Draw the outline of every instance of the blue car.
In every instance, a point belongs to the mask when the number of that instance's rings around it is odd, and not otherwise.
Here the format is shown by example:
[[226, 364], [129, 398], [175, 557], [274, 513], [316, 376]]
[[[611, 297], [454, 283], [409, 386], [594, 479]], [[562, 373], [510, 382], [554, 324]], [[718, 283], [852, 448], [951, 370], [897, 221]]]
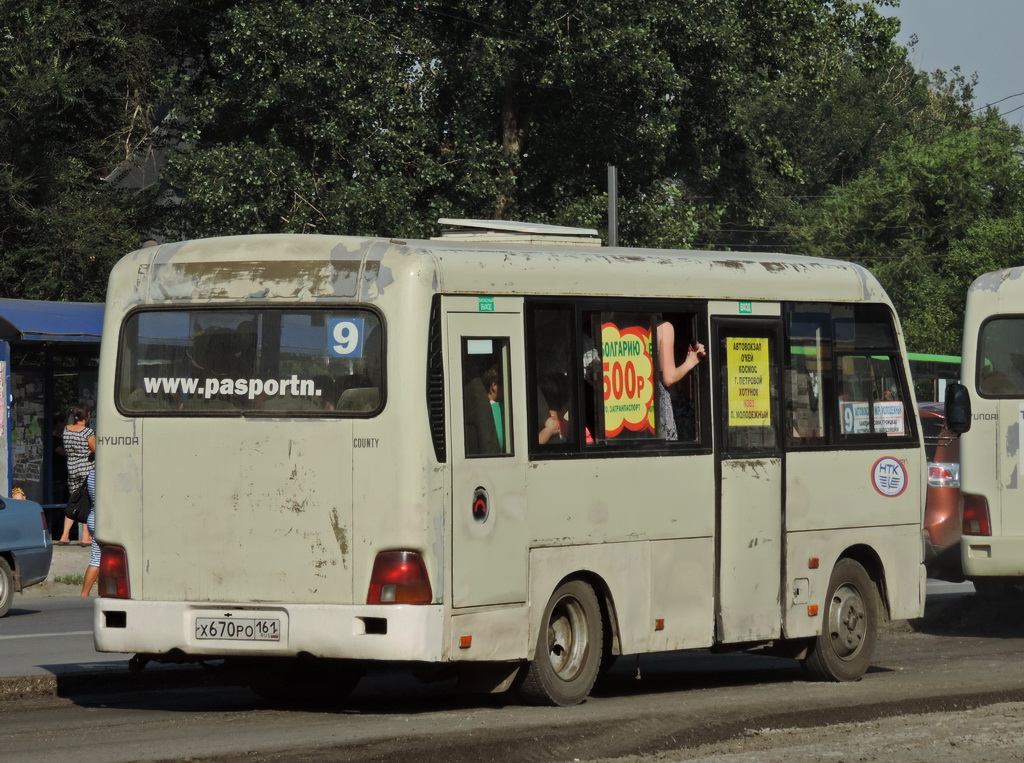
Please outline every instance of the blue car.
[[48, 577], [52, 556], [52, 540], [42, 508], [38, 503], [10, 498], [0, 498], [0, 617], [6, 616], [11, 608], [14, 592], [43, 581]]

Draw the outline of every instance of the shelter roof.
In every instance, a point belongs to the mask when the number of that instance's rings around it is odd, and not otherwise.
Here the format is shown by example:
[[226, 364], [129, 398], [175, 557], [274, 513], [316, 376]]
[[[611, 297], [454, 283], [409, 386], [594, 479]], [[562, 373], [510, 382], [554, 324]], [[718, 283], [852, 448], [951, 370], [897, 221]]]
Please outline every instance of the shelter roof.
[[98, 343], [101, 337], [105, 304], [101, 303], [57, 302], [36, 300], [0, 299], [0, 339], [12, 342], [60, 342]]

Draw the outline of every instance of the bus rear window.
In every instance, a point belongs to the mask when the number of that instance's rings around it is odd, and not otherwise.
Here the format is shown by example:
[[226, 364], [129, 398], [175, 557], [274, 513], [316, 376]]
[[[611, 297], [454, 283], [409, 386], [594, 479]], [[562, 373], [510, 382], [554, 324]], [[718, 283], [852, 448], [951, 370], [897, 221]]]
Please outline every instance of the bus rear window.
[[383, 398], [383, 333], [379, 317], [373, 311], [356, 309], [265, 309], [235, 310], [166, 310], [133, 312], [126, 321], [120, 338], [117, 407], [126, 414], [201, 415], [370, 415], [379, 411]]
[[977, 390], [981, 396], [993, 398], [1017, 398], [1024, 397], [1024, 352], [1021, 352], [1019, 339], [1024, 329], [1024, 318], [1016, 316], [994, 318], [986, 322], [981, 329], [978, 342]]

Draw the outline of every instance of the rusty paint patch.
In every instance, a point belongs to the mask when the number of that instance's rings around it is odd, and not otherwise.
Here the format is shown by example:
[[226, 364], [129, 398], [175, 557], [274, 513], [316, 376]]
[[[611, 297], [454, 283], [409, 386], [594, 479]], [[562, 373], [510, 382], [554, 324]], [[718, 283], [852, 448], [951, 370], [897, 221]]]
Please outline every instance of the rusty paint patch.
[[337, 509], [331, 509], [331, 524], [339, 549], [341, 552], [344, 566], [347, 567], [344, 560], [347, 559], [349, 548], [346, 529], [341, 525]]
[[751, 263], [747, 261], [733, 260], [715, 260], [710, 263], [714, 266], [719, 266], [739, 270], [743, 270]]
[[733, 471], [738, 471], [745, 474], [749, 471], [752, 478], [761, 479], [763, 475], [762, 473], [767, 471], [769, 463], [763, 460], [741, 460], [739, 461], [730, 461], [722, 462], [729, 466]]

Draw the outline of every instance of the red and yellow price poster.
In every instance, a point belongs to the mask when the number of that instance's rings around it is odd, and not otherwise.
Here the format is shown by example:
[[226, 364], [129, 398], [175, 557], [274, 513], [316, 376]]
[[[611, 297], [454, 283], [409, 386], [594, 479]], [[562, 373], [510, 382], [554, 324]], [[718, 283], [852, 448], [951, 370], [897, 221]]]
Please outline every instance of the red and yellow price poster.
[[767, 338], [752, 338], [730, 337], [727, 341], [728, 422], [728, 426], [771, 426], [769, 343]]
[[613, 323], [603, 323], [602, 328], [602, 348], [605, 436], [613, 439], [625, 430], [654, 432], [653, 409], [654, 390], [653, 377], [654, 370], [651, 351], [651, 329], [639, 326], [620, 327]]

